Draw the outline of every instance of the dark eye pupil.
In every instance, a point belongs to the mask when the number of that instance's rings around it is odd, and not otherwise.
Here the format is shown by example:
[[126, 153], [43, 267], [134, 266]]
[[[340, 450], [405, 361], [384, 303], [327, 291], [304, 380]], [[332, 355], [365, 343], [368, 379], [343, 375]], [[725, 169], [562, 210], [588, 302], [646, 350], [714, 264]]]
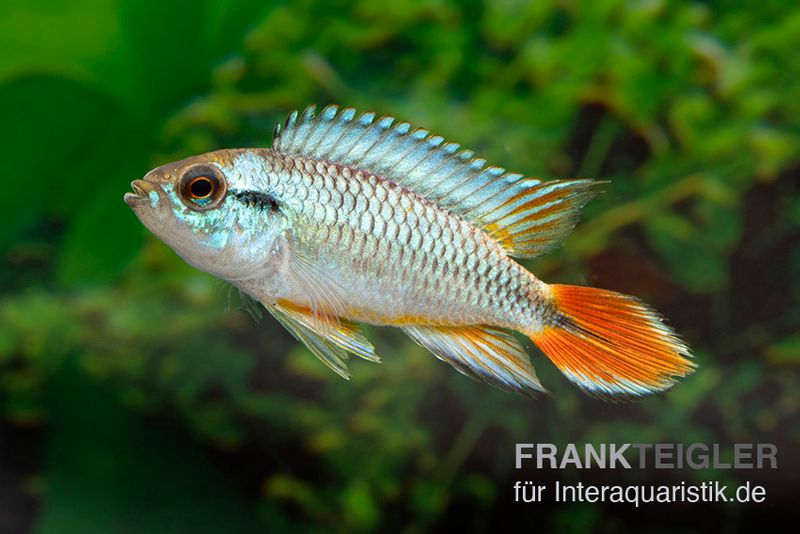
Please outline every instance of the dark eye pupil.
[[209, 196], [212, 192], [213, 186], [210, 180], [204, 177], [198, 178], [193, 181], [190, 186], [190, 192], [193, 197], [198, 198], [204, 198]]

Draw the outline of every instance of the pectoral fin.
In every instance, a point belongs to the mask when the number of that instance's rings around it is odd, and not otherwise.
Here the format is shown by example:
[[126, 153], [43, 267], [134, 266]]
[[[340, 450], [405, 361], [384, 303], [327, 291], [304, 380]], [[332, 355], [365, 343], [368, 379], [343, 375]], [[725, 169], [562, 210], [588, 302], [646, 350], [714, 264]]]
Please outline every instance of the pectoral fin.
[[346, 317], [346, 311], [347, 291], [341, 285], [335, 276], [319, 262], [307, 257], [307, 253], [299, 247], [291, 247], [288, 256], [289, 265], [288, 274], [292, 277], [295, 287], [302, 288], [309, 304], [307, 311], [312, 317], [308, 320], [325, 331], [338, 329], [340, 318]]
[[375, 353], [374, 348], [361, 331], [357, 324], [345, 320], [331, 321], [313, 313], [308, 309], [297, 307], [287, 302], [265, 303], [265, 307], [273, 317], [296, 338], [307, 346], [309, 350], [335, 372], [344, 378], [349, 379], [349, 372], [347, 367], [348, 353], [354, 354], [364, 359], [375, 362], [380, 362], [380, 358]]
[[546, 392], [539, 380], [527, 355], [513, 336], [505, 331], [490, 327], [480, 326], [455, 327], [408, 326], [402, 329], [415, 341], [464, 374], [508, 391], [530, 395]]

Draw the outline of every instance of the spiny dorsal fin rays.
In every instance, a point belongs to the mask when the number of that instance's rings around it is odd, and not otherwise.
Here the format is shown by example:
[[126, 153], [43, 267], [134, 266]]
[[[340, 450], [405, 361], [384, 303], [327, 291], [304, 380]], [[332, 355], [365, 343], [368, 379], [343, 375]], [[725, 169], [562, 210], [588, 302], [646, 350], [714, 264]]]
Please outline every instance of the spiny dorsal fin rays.
[[377, 119], [375, 113], [369, 112], [357, 116], [355, 109], [329, 105], [317, 114], [315, 106], [310, 106], [301, 114], [294, 112], [287, 118], [283, 129], [276, 127], [273, 149], [287, 154], [348, 165], [394, 181], [460, 216], [494, 236], [510, 254], [521, 257], [535, 256], [557, 244], [573, 227], [580, 209], [591, 196], [585, 189], [594, 182], [587, 180], [574, 180], [546, 182], [509, 172], [500, 167], [488, 166], [485, 159], [474, 157], [474, 153], [424, 129], [413, 129], [410, 124], [387, 116]]

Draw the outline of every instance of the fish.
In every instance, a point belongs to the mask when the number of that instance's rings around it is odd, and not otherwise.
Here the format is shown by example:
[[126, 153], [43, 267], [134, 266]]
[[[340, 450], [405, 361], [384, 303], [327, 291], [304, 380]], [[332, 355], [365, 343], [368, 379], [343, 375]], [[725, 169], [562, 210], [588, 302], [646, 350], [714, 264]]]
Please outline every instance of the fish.
[[689, 348], [656, 311], [635, 297], [603, 289], [543, 282], [514, 259], [534, 258], [557, 246], [576, 225], [581, 208], [596, 194], [598, 181], [587, 179], [541, 180], [495, 166], [456, 143], [396, 118], [330, 105], [318, 111], [315, 105], [293, 113], [275, 127], [271, 148], [221, 149], [160, 166], [133, 183], [124, 200], [143, 224], [190, 265], [228, 282], [259, 303], [286, 329], [337, 374], [349, 379], [348, 360], [351, 355], [376, 363], [381, 360], [361, 328], [363, 324], [398, 327], [416, 343], [467, 376], [510, 392], [531, 396], [548, 393], [514, 332], [529, 338], [571, 382], [590, 395], [608, 400], [641, 397], [668, 389], [696, 368]]

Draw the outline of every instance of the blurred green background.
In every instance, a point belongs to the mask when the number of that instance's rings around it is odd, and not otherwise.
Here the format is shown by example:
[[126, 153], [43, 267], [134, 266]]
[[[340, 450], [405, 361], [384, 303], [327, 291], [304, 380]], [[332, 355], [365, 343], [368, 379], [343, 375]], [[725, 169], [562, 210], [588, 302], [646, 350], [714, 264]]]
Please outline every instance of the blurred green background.
[[[0, 531], [81, 532], [359, 531], [452, 528], [474, 531], [509, 523], [575, 532], [704, 526], [733, 531], [757, 525], [794, 503], [800, 379], [800, 10], [790, 2], [672, 2], [656, 0], [334, 1], [201, 0], [189, 3], [148, 0], [4, 0], [0, 13], [0, 151], [5, 192], [0, 229]], [[391, 329], [369, 329], [384, 364], [352, 361], [352, 381], [340, 380], [269, 319], [255, 321], [228, 286], [189, 267], [144, 229], [121, 199], [131, 180], [162, 163], [216, 148], [269, 145], [273, 124], [295, 108], [331, 102], [392, 114], [472, 148], [498, 165], [544, 178], [587, 177], [610, 180], [603, 195], [588, 206], [576, 231], [558, 251], [525, 264], [544, 280], [595, 285], [638, 295], [660, 309], [693, 347], [701, 369], [667, 394], [630, 404], [606, 404], [580, 394], [531, 346], [534, 363], [553, 398], [526, 400], [468, 380]], [[773, 472], [517, 472], [513, 460], [515, 442], [776, 442], [781, 468]], [[558, 479], [570, 482], [763, 481], [769, 504], [626, 508], [598, 505], [513, 505], [513, 481]]]

